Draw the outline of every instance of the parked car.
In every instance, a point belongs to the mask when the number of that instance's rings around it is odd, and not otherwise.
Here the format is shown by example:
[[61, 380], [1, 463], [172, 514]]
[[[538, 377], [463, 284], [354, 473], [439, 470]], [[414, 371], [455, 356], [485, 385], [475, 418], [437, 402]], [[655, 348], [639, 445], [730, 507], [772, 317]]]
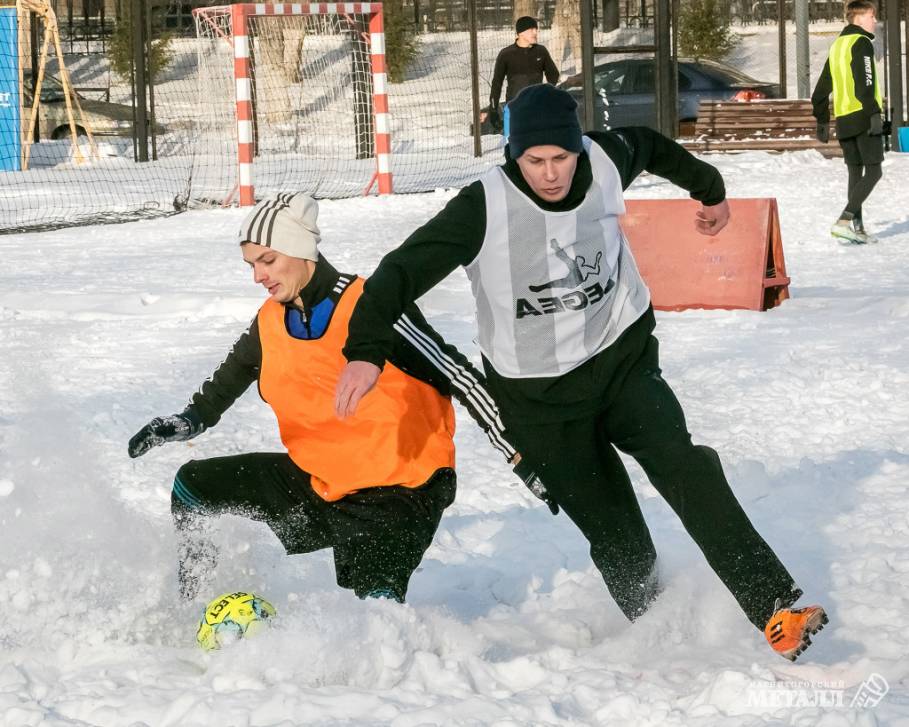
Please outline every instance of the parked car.
[[[99, 136], [132, 136], [133, 122], [133, 109], [128, 105], [86, 98], [77, 92], [76, 95], [92, 134]], [[42, 86], [38, 116], [40, 139], [60, 139], [69, 137], [70, 130], [63, 87], [59, 79], [49, 75], [45, 75]], [[27, 121], [33, 101], [31, 90], [27, 83], [24, 92], [25, 120]], [[77, 135], [85, 135], [82, 119], [74, 105], [73, 112]], [[162, 126], [158, 124], [155, 129], [159, 135], [165, 132]]]
[[[487, 135], [502, 134], [503, 128], [503, 121], [501, 115], [497, 110], [492, 110], [488, 105], [480, 110], [479, 116], [480, 124], [480, 135]], [[469, 126], [469, 135], [473, 137], [473, 123], [471, 122]]]
[[[594, 69], [595, 113], [597, 129], [637, 125], [656, 128], [655, 83], [655, 62], [651, 59], [624, 59], [596, 65]], [[696, 121], [699, 101], [704, 100], [728, 101], [735, 100], [745, 101], [780, 97], [779, 84], [758, 81], [727, 65], [715, 61], [688, 59], [678, 59], [678, 101], [680, 122]], [[580, 74], [568, 78], [558, 86], [575, 96], [579, 106], [579, 115], [583, 120], [583, 80]]]

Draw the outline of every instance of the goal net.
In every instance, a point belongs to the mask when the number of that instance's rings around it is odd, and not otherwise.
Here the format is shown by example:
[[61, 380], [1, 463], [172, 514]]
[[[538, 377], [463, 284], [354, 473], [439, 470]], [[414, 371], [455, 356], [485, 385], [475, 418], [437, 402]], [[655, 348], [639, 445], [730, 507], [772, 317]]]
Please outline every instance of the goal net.
[[283, 191], [305, 191], [317, 197], [348, 197], [368, 192], [391, 193], [391, 183], [382, 8], [381, 3], [242, 3], [194, 10], [199, 44], [198, 89], [201, 114], [197, 119], [191, 187], [193, 199], [245, 205]]
[[[68, 58], [69, 71], [84, 110], [90, 113], [99, 155], [85, 164], [74, 164], [68, 124], [53, 112], [62, 104], [42, 103], [28, 171], [0, 172], [0, 232], [141, 219], [170, 214], [192, 207], [237, 203], [243, 190], [258, 198], [302, 189], [319, 198], [359, 197], [367, 187], [376, 193], [382, 180], [400, 194], [463, 187], [503, 160], [504, 139], [481, 122], [479, 144], [474, 137], [473, 113], [486, 106], [497, 53], [515, 40], [510, 7], [506, 25], [479, 31], [476, 38], [455, 23], [433, 22], [426, 5], [407, 7], [406, 22], [422, 7], [412, 38], [417, 51], [405, 64], [396, 53], [385, 56], [389, 83], [382, 71], [382, 39], [375, 40], [378, 4], [325, 4], [269, 3], [242, 6], [256, 10], [238, 20], [230, 7], [206, 7], [196, 14], [192, 37], [171, 39], [172, 62], [153, 74], [147, 97], [149, 140], [134, 139], [134, 91], [129, 77], [113, 73], [98, 41], [91, 56]], [[385, 2], [382, 19], [389, 37], [402, 29]], [[45, 79], [60, 79], [59, 69], [49, 66]], [[56, 96], [55, 86], [46, 82], [41, 95]], [[31, 69], [19, 61], [26, 80], [30, 81]], [[472, 63], [471, 46], [477, 42], [477, 64]], [[241, 158], [246, 166], [246, 179], [241, 186]], [[20, 158], [16, 148], [6, 155]], [[549, 42], [544, 29], [540, 42]]]

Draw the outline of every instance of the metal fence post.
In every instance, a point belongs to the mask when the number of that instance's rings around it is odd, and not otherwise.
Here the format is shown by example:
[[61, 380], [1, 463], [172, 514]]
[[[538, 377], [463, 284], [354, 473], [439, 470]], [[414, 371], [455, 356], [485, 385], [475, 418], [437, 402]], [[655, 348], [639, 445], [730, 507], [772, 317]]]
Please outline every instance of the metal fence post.
[[810, 62], [808, 38], [809, 10], [808, 0], [795, 0], [796, 42], [796, 65], [797, 91], [799, 99], [809, 98], [811, 94], [810, 81]]
[[[30, 50], [31, 62], [31, 87], [34, 98], [40, 98], [40, 90], [38, 87], [39, 43], [38, 34], [38, 28], [39, 16], [33, 11], [29, 13]], [[36, 123], [34, 127], [34, 132], [33, 143], [40, 143], [40, 123]]]
[[581, 38], [581, 61], [583, 76], [584, 117], [581, 121], [585, 130], [595, 130], [594, 121], [594, 60], [592, 0], [581, 0], [580, 6]]
[[788, 93], [786, 38], [786, 0], [777, 0], [778, 43], [779, 81], [781, 98], [788, 98]]
[[671, 40], [671, 0], [657, 0], [654, 10], [655, 16], [655, 82], [658, 131], [671, 138], [678, 136], [677, 109], [674, 90], [677, 81], [672, 75], [673, 70]]
[[[887, 0], [886, 11], [887, 42], [889, 87], [887, 94], [890, 110], [889, 117], [892, 123], [892, 131], [891, 136], [892, 148], [899, 149], [898, 140], [899, 128], [904, 122], [903, 108], [904, 96], [902, 66], [902, 44], [900, 33], [899, 0]], [[909, 3], [906, 10], [909, 12]], [[909, 25], [906, 32], [909, 33]]]
[[482, 156], [479, 97], [479, 67], [477, 37], [478, 27], [476, 9], [476, 0], [468, 0], [467, 5], [470, 42], [471, 90], [473, 137], [473, 149], [475, 158]]
[[146, 0], [134, 0], [132, 8], [132, 39], [135, 97], [135, 117], [134, 136], [137, 146], [137, 161], [144, 162], [149, 161], [148, 148], [147, 77], [146, 72], [146, 26], [144, 19], [146, 8]]

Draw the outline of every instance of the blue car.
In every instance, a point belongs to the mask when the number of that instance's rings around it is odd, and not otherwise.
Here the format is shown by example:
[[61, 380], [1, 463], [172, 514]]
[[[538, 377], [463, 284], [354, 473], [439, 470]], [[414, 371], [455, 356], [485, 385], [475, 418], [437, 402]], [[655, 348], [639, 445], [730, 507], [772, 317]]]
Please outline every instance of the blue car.
[[[625, 59], [596, 65], [594, 69], [595, 117], [595, 130], [624, 126], [647, 126], [656, 129], [654, 59], [640, 59]], [[688, 59], [678, 59], [678, 87], [679, 119], [682, 123], [696, 121], [700, 100], [731, 101], [738, 100], [743, 101], [780, 97], [779, 84], [758, 81], [729, 66], [715, 61]], [[565, 80], [558, 86], [574, 95], [579, 105], [579, 116], [583, 120], [583, 77], [579, 74]]]

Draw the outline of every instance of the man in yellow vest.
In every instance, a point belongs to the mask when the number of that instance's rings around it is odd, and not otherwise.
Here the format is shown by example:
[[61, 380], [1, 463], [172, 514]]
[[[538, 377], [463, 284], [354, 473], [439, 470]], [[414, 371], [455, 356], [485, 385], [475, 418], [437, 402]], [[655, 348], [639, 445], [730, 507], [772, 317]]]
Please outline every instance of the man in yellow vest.
[[832, 92], [837, 135], [848, 171], [848, 197], [846, 205], [830, 233], [844, 244], [863, 244], [878, 241], [864, 229], [862, 205], [882, 176], [883, 148], [883, 103], [876, 69], [872, 42], [876, 21], [876, 6], [869, 0], [851, 0], [846, 7], [847, 25], [831, 46], [826, 63], [812, 95], [813, 112], [817, 122], [817, 138], [824, 143], [829, 139], [829, 97]]
[[485, 379], [456, 348], [445, 343], [413, 305], [395, 323], [395, 355], [378, 382], [375, 393], [354, 417], [339, 421], [334, 412], [336, 382], [345, 360], [341, 352], [348, 333], [348, 321], [363, 288], [363, 278], [338, 272], [318, 251], [317, 203], [305, 194], [283, 195], [259, 203], [242, 224], [239, 240], [245, 262], [269, 295], [255, 318], [211, 377], [205, 381], [182, 413], [153, 419], [130, 440], [128, 452], [134, 458], [163, 443], [190, 439], [218, 423], [221, 416], [253, 382], [275, 414], [286, 452], [245, 454], [186, 462], [177, 472], [170, 501], [178, 533], [180, 592], [185, 599], [193, 599], [216, 563], [215, 548], [205, 532], [208, 516], [234, 511], [268, 523], [291, 555], [333, 547], [338, 584], [362, 597], [384, 597], [403, 602], [410, 578], [432, 540], [443, 512], [455, 499], [454, 418], [450, 395], [457, 397], [538, 498], [547, 499], [538, 478], [520, 466], [520, 457], [506, 440], [498, 410], [484, 387]]

